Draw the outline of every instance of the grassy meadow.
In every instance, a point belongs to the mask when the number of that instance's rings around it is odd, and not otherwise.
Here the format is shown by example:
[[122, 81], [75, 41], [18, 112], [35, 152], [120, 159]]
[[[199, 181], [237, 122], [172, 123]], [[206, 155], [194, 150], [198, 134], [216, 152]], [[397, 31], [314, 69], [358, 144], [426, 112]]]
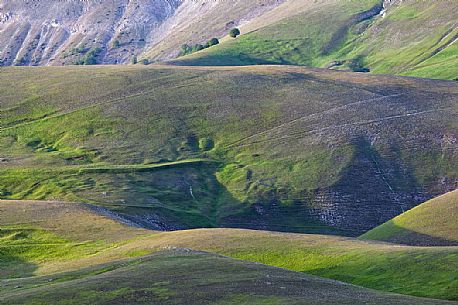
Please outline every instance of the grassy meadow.
[[138, 259], [132, 259], [67, 273], [36, 278], [20, 282], [28, 287], [6, 295], [3, 299], [10, 304], [149, 304], [190, 304], [269, 304], [275, 305], [286, 304], [349, 304], [356, 302], [379, 304], [451, 304], [450, 302], [384, 293], [338, 282], [262, 265], [244, 262], [202, 252], [192, 251], [188, 249], [175, 249], [165, 251]]
[[[458, 138], [458, 53], [456, 15], [450, 0], [438, 1], [323, 0], [249, 1], [209, 5], [185, 2], [160, 31], [177, 31], [176, 36], [137, 56], [138, 62], [172, 53], [178, 41], [199, 41], [210, 28], [241, 28], [242, 35], [234, 39], [225, 36], [218, 45], [162, 64], [46, 67], [0, 67], [0, 304], [14, 305], [151, 304], [277, 305], [292, 304], [392, 304], [401, 305], [458, 304], [458, 229], [457, 224]], [[190, 24], [193, 14], [201, 9], [202, 15]], [[244, 17], [244, 22], [226, 21]]]
[[[292, 67], [177, 67], [173, 66], [123, 67], [89, 67], [1, 68], [0, 77], [1, 110], [0, 115], [0, 228], [0, 304], [41, 304], [57, 300], [57, 304], [147, 302], [154, 300], [160, 304], [179, 304], [186, 295], [211, 304], [218, 304], [214, 296], [243, 275], [247, 280], [233, 286], [219, 303], [317, 304], [326, 300], [331, 304], [341, 302], [446, 304], [442, 301], [399, 296], [394, 293], [434, 299], [457, 300], [457, 248], [447, 244], [431, 247], [395, 244], [365, 239], [378, 239], [380, 235], [355, 237], [428, 199], [453, 187], [457, 173], [454, 135], [458, 87], [454, 82], [359, 74]], [[441, 237], [449, 231], [425, 229], [437, 224], [437, 216], [414, 228], [406, 221], [397, 222], [410, 230], [431, 237]], [[264, 279], [273, 273], [278, 284], [274, 290], [269, 290]], [[450, 213], [426, 204], [427, 213]], [[345, 282], [362, 288], [312, 277], [312, 275]], [[190, 284], [181, 290], [174, 288], [185, 280]], [[266, 230], [296, 232], [313, 234], [280, 233]], [[145, 273], [158, 272], [146, 281]], [[328, 293], [337, 288], [338, 295]], [[270, 269], [260, 264], [283, 269]]]

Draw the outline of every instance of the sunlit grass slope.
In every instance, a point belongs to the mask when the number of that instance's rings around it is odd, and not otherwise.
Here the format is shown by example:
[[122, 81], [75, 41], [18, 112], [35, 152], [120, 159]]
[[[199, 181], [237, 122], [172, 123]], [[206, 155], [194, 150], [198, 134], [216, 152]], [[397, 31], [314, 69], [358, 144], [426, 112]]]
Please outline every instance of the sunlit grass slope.
[[455, 140], [458, 86], [455, 82], [422, 80], [290, 67], [257, 66], [241, 67], [106, 66], [102, 67], [78, 67], [2, 68], [0, 75], [0, 199], [54, 199], [98, 204], [127, 215], [134, 221], [153, 229], [172, 229], [225, 226], [301, 232], [339, 233], [355, 236], [386, 221], [419, 203], [456, 187], [458, 159]]
[[404, 213], [368, 232], [361, 236], [362, 239], [366, 239], [379, 240], [412, 245], [423, 245], [427, 246], [432, 245], [458, 245], [458, 191], [456, 190], [433, 199], [422, 204]]
[[306, 1], [288, 1], [271, 11], [248, 23], [242, 27], [243, 35], [234, 40], [227, 40], [220, 45], [173, 62], [177, 64], [211, 65], [282, 64], [289, 64], [319, 67], [331, 67], [335, 69], [368, 69], [375, 73], [397, 74], [431, 78], [458, 79], [458, 32], [455, 13], [458, 8], [457, 2], [452, 0], [438, 1], [426, 1], [406, 0], [386, 3], [385, 15], [377, 14], [370, 18], [362, 18], [359, 14], [378, 6], [380, 11], [382, 1], [320, 1], [310, 4]]
[[[86, 206], [77, 204], [24, 202], [20, 201], [2, 202], [0, 204], [1, 213], [0, 224], [1, 233], [0, 244], [1, 278], [0, 294], [16, 295], [23, 290], [13, 287], [31, 288], [48, 284], [48, 278], [61, 282], [81, 279], [84, 284], [84, 278], [118, 268], [119, 264], [97, 267], [102, 264], [109, 264], [125, 259], [131, 259], [171, 248], [188, 248], [216, 253], [235, 258], [339, 280], [365, 287], [411, 295], [447, 299], [458, 299], [457, 291], [458, 279], [455, 271], [458, 267], [458, 247], [422, 247], [402, 246], [333, 236], [280, 233], [234, 229], [206, 229], [160, 233], [130, 228], [98, 215]], [[74, 271], [73, 275], [60, 275], [58, 281], [55, 273]], [[17, 279], [12, 278], [36, 276], [47, 276], [43, 278]], [[30, 290], [34, 295], [40, 291]], [[86, 267], [96, 268], [84, 271]]]
[[319, 1], [287, 1], [273, 10], [263, 15], [241, 27], [243, 35], [235, 39], [227, 39], [220, 45], [210, 48], [187, 57], [180, 58], [175, 62], [179, 64], [214, 65], [240, 65], [263, 64], [289, 64], [313, 66], [325, 66], [332, 57], [328, 54], [345, 41], [346, 29], [350, 27], [350, 20], [357, 14], [369, 11], [375, 7], [381, 8], [381, 1], [377, 0], [349, 1], [329, 0]]

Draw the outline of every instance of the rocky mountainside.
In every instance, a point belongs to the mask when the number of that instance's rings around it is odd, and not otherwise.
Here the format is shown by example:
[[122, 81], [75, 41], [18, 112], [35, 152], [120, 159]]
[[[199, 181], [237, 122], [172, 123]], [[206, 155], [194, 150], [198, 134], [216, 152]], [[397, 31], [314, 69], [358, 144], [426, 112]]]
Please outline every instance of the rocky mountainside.
[[245, 20], [256, 16], [282, 2], [275, 0], [260, 1], [252, 0], [246, 1], [238, 0], [234, 1], [156, 0], [56, 1], [51, 0], [31, 1], [8, 1], [0, 0], [0, 65], [57, 65], [81, 62], [112, 64], [130, 62], [134, 56], [139, 56], [147, 50], [153, 52], [152, 59], [175, 58], [181, 45], [186, 42], [203, 42], [214, 36], [222, 36], [230, 28]]
[[0, 57], [3, 65], [46, 65], [70, 63], [82, 57], [92, 50], [96, 50], [98, 61], [102, 63], [117, 63], [126, 62], [143, 48], [150, 36], [166, 18], [172, 15], [179, 5], [180, 0], [142, 0], [136, 1], [120, 0], [98, 1], [59, 1], [46, 0], [42, 1], [0, 1], [0, 40], [2, 44], [0, 51]]

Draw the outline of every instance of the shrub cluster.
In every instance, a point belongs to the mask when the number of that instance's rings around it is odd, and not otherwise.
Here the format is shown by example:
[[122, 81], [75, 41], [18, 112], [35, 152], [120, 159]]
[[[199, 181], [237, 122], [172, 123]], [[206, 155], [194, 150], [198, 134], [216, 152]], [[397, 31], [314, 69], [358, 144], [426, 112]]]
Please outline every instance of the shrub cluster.
[[102, 49], [100, 48], [92, 48], [94, 49], [90, 49], [82, 58], [77, 59], [74, 63], [76, 65], [93, 65], [97, 64], [97, 56], [101, 53]]
[[112, 47], [115, 48], [121, 47], [120, 46], [121, 44], [119, 40], [114, 40], [112, 43]]
[[87, 48], [83, 45], [82, 45], [78, 47], [75, 47], [71, 49], [63, 54], [63, 58], [66, 58], [72, 56], [79, 55], [83, 55], [88, 51], [91, 49]]
[[351, 71], [356, 72], [370, 72], [370, 69], [364, 66], [364, 57], [360, 56], [358, 56], [350, 60], [349, 61], [348, 65]]
[[195, 52], [208, 48], [215, 45], [219, 44], [219, 40], [216, 38], [212, 38], [204, 45], [200, 44], [196, 44], [193, 46], [191, 46], [187, 44], [183, 44], [180, 51], [179, 56], [182, 56], [194, 53]]
[[133, 65], [140, 63], [138, 64], [149, 65], [151, 63], [149, 59], [145, 58], [138, 60], [137, 56], [133, 56], [131, 59], [131, 64], [135, 64]]

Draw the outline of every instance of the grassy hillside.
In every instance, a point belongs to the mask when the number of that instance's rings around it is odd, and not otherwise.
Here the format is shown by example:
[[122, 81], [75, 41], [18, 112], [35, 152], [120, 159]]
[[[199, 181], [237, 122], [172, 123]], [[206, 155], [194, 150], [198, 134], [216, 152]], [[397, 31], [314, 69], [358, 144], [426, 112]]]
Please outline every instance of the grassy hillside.
[[243, 35], [236, 39], [228, 39], [222, 44], [181, 59], [176, 62], [180, 64], [217, 65], [286, 64], [295, 64], [311, 66], [320, 66], [326, 63], [326, 59], [321, 58], [323, 52], [330, 53], [334, 39], [339, 44], [336, 34], [349, 26], [349, 21], [355, 15], [370, 10], [375, 7], [381, 8], [379, 0], [350, 1], [325, 0], [316, 2], [308, 1], [288, 1], [276, 8], [241, 27]]
[[92, 207], [76, 204], [65, 204], [57, 202], [30, 202], [2, 201], [0, 205], [0, 251], [1, 255], [0, 266], [2, 278], [31, 276], [36, 272], [37, 266], [45, 264], [58, 265], [62, 261], [69, 261], [91, 256], [126, 242], [142, 235], [151, 234], [151, 232], [126, 226], [95, 213]]
[[357, 74], [289, 67], [134, 67], [2, 68], [0, 75], [1, 110], [0, 115], [0, 199], [53, 199], [94, 203], [126, 215], [132, 220], [153, 229], [171, 229], [224, 226], [303, 232], [326, 232], [357, 235], [386, 221], [419, 203], [456, 187], [458, 157], [456, 153], [456, 122], [458, 83]]
[[[202, 304], [316, 304], [325, 302], [327, 304], [350, 304], [370, 302], [372, 304], [452, 304], [448, 302], [429, 299], [422, 299], [379, 292], [354, 286], [257, 264], [243, 262], [205, 253], [177, 249], [138, 259], [130, 260], [108, 265], [99, 266], [81, 271], [56, 275], [16, 281], [15, 284], [21, 283], [27, 285], [19, 290], [4, 294], [0, 300], [9, 304], [127, 304]], [[86, 272], [85, 277], [80, 276]]]
[[288, 1], [262, 16], [249, 22], [241, 28], [243, 35], [235, 40], [229, 40], [218, 46], [175, 61], [174, 64], [209, 65], [286, 64], [303, 65], [317, 67], [330, 67], [337, 69], [369, 70], [375, 73], [383, 73], [447, 79], [456, 79], [458, 75], [458, 61], [456, 12], [457, 4], [454, 0], [438, 1], [417, 1], [413, 0], [386, 2], [383, 17], [380, 13], [382, 1], [335, 1], [330, 0], [311, 3], [305, 1]]
[[[20, 298], [34, 294], [38, 300], [57, 293], [66, 298], [76, 289], [81, 296], [91, 300], [94, 288], [105, 291], [106, 281], [116, 281], [119, 272], [128, 271], [141, 277], [143, 268], [160, 268], [160, 263], [150, 265], [147, 260], [125, 262], [120, 260], [133, 259], [172, 248], [188, 248], [216, 253], [247, 261], [256, 262], [329, 278], [380, 290], [427, 297], [457, 300], [458, 279], [455, 271], [458, 266], [458, 249], [454, 247], [418, 247], [394, 245], [333, 236], [280, 233], [234, 229], [208, 229], [168, 232], [153, 232], [124, 226], [96, 214], [87, 206], [76, 204], [12, 201], [0, 201], [0, 248], [1, 276], [0, 295]], [[125, 290], [109, 292], [103, 297], [115, 297], [119, 295], [130, 295], [131, 289], [144, 289], [127, 283]], [[196, 272], [215, 271], [210, 260], [207, 264], [198, 264]], [[156, 276], [170, 276], [172, 283], [188, 273], [176, 277], [170, 270], [178, 270], [173, 267]], [[206, 285], [207, 278], [193, 277], [198, 284]], [[173, 266], [180, 265], [186, 262], [165, 259]], [[238, 272], [222, 268], [217, 270], [225, 278], [224, 272]], [[61, 287], [73, 286], [71, 290], [62, 291]], [[165, 288], [174, 290], [169, 285], [165, 283]], [[363, 292], [362, 297], [366, 297], [368, 292]], [[294, 279], [299, 275], [290, 274]], [[296, 284], [292, 283], [293, 292]]]
[[458, 225], [457, 221], [458, 211], [458, 191], [454, 191], [440, 196], [418, 206], [402, 214], [361, 236], [362, 239], [379, 240], [412, 245], [430, 246], [431, 245], [458, 245]]

